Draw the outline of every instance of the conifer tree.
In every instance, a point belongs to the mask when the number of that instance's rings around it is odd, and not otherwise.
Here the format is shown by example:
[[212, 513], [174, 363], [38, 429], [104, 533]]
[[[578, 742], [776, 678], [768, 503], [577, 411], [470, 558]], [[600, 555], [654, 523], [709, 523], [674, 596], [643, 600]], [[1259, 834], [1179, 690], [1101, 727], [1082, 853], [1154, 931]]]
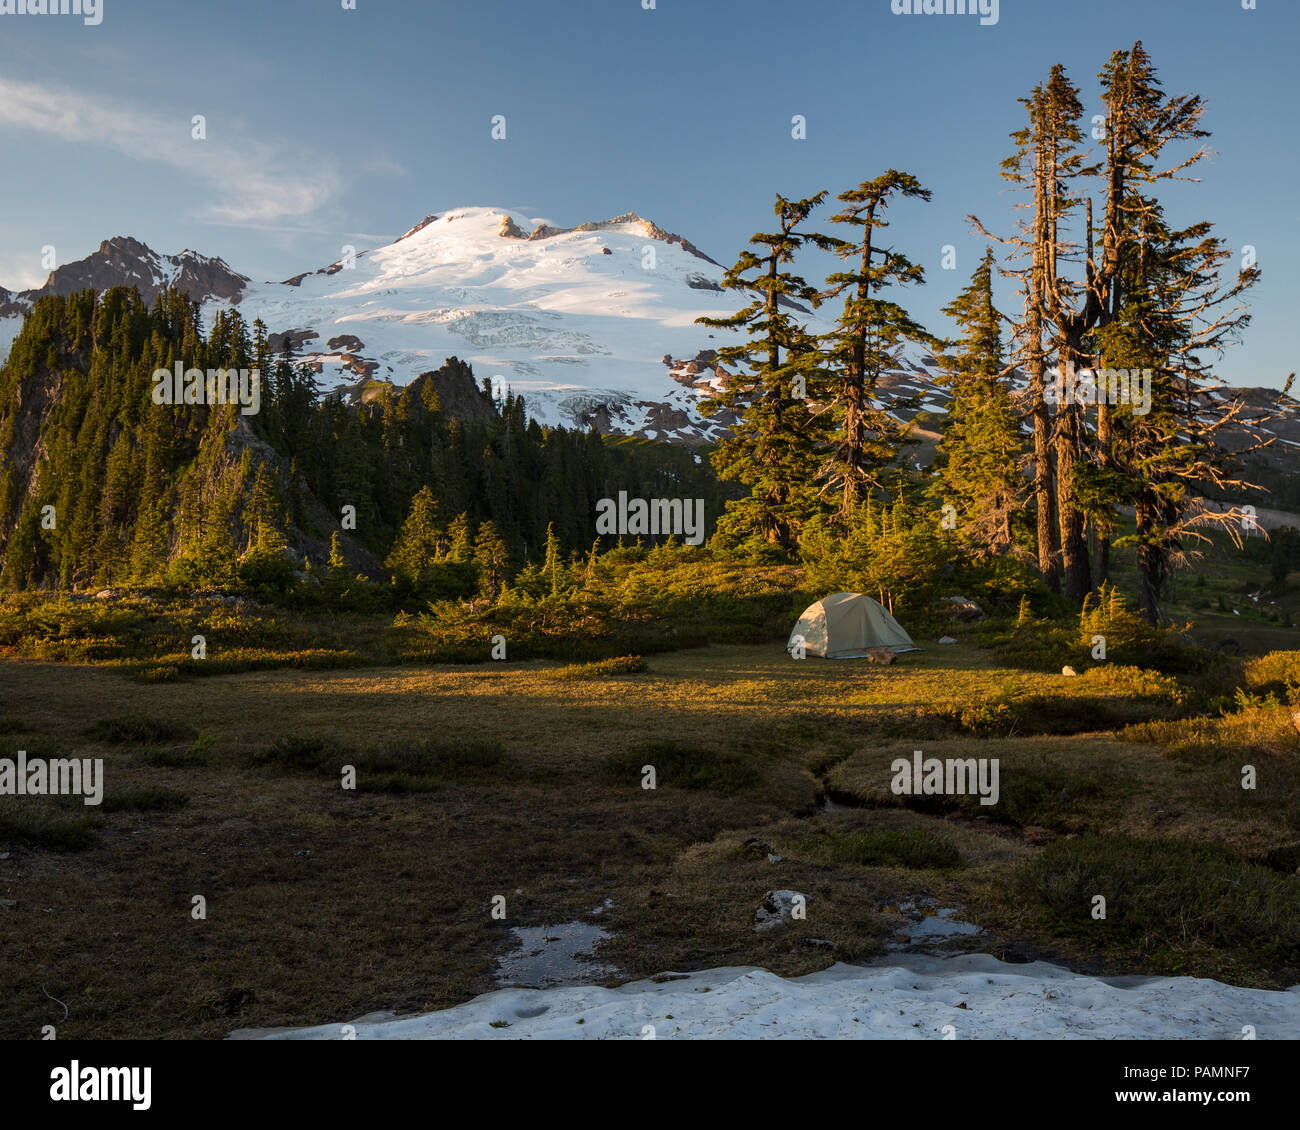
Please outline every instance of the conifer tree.
[[990, 247], [973, 274], [970, 284], [943, 310], [963, 331], [956, 352], [941, 359], [951, 396], [946, 427], [938, 447], [938, 498], [955, 507], [959, 536], [977, 552], [1004, 553], [1012, 547], [1014, 515], [1019, 511], [1023, 482], [1020, 467], [1023, 444], [1019, 423], [1005, 379], [1000, 316], [993, 303], [992, 283], [994, 257]]
[[494, 603], [502, 591], [510, 559], [509, 550], [494, 521], [489, 520], [480, 525], [474, 547], [474, 560], [480, 571], [480, 591]]
[[437, 502], [429, 486], [424, 486], [413, 498], [410, 511], [384, 565], [396, 575], [405, 579], [417, 589], [425, 585], [435, 564], [446, 553], [446, 536], [439, 526], [437, 518]]
[[909, 429], [896, 413], [910, 406], [902, 401], [886, 406], [877, 403], [879, 376], [895, 367], [904, 341], [932, 343], [933, 339], [899, 304], [880, 296], [890, 287], [924, 282], [924, 270], [894, 248], [881, 246], [878, 233], [888, 225], [885, 214], [894, 196], [928, 201], [932, 195], [912, 175], [892, 169], [872, 180], [863, 182], [836, 197], [845, 206], [831, 221], [861, 230], [853, 241], [838, 240], [833, 250], [843, 259], [854, 263], [853, 269], [833, 273], [826, 279], [829, 288], [822, 299], [846, 294], [844, 309], [825, 346], [825, 359], [831, 374], [825, 385], [837, 420], [836, 450], [818, 471], [827, 491], [839, 495], [837, 518], [843, 521], [872, 489], [881, 489], [880, 472], [895, 460]]
[[827, 195], [824, 191], [796, 202], [778, 195], [774, 207], [779, 231], [754, 235], [733, 266], [724, 274], [723, 287], [751, 296], [747, 305], [729, 318], [698, 317], [699, 324], [746, 332], [746, 342], [717, 350], [718, 363], [729, 367], [721, 390], [700, 406], [706, 414], [727, 408], [738, 418], [712, 454], [721, 479], [739, 481], [750, 488], [749, 496], [729, 505], [721, 526], [743, 538], [753, 538], [787, 551], [795, 546], [800, 525], [815, 505], [814, 479], [817, 456], [813, 417], [809, 410], [808, 387], [820, 374], [818, 345], [799, 316], [818, 304], [818, 293], [804, 278], [786, 269], [806, 243], [829, 250], [839, 242], [821, 234], [801, 232], [800, 226]]

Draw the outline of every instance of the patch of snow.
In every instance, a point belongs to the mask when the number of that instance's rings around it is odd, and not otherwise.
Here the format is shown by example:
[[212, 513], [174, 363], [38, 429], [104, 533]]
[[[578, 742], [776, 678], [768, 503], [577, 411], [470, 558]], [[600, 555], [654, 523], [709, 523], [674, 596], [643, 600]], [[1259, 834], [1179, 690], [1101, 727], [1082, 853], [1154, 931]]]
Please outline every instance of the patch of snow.
[[[1100, 977], [1078, 974], [1046, 963], [1006, 964], [985, 953], [946, 958], [892, 955], [888, 965], [863, 967], [838, 963], [818, 973], [787, 979], [758, 968], [729, 967], [635, 982], [614, 988], [580, 986], [542, 990], [506, 989], [484, 994], [458, 1007], [401, 1019], [382, 1014], [352, 1022], [356, 1039], [645, 1039], [648, 1025], [660, 1039], [941, 1039], [950, 1025], [956, 1039], [1242, 1039], [1244, 1026], [1252, 1026], [1260, 1039], [1300, 1039], [1300, 985], [1283, 992], [1241, 988], [1199, 978]], [[344, 1038], [341, 1024], [296, 1029], [249, 1029], [231, 1033], [234, 1039], [330, 1040]]]

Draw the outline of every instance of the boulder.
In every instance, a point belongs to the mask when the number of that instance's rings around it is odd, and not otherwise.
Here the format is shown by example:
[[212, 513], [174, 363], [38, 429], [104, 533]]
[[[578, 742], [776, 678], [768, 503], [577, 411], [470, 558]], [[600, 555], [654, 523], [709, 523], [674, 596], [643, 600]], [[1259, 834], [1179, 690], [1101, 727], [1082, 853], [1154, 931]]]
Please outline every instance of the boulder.
[[956, 644], [958, 641], [953, 637], [945, 635], [938, 640], [937, 642], [942, 645], [947, 645]]
[[942, 599], [951, 606], [951, 612], [954, 618], [963, 621], [982, 619], [984, 615], [982, 608], [974, 601], [959, 595], [950, 595]]
[[1077, 677], [1077, 672], [1071, 665], [1067, 665], [1062, 668], [1061, 674], [1066, 677]]

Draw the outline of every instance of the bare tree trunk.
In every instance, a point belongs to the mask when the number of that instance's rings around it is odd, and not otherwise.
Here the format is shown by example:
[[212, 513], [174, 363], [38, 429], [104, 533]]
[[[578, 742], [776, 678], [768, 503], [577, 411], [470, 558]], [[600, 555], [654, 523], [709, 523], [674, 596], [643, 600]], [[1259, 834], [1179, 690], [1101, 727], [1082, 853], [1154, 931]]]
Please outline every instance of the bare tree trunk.
[[1034, 465], [1038, 567], [1052, 592], [1060, 592], [1060, 582], [1058, 570], [1058, 520], [1051, 448], [1051, 419], [1044, 396], [1044, 363], [1041, 355], [1030, 362], [1030, 385], [1033, 399]]
[[[1095, 542], [1093, 548], [1093, 559], [1092, 580], [1094, 588], [1098, 588], [1109, 580], [1110, 548], [1110, 530], [1100, 525], [1095, 525]], [[1097, 417], [1097, 453], [1098, 465], [1103, 469], [1109, 465], [1111, 434], [1111, 424], [1109, 406], [1102, 397], [1098, 397]]]

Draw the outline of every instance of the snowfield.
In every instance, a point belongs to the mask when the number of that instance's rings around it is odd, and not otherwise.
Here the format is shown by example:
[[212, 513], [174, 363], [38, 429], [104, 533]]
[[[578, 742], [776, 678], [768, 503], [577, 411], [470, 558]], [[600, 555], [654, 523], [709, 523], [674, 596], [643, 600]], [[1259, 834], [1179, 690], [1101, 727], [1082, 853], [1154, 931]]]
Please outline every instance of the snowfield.
[[[736, 300], [717, 291], [724, 269], [677, 244], [651, 234], [653, 226], [638, 216], [528, 240], [506, 232], [532, 232], [539, 222], [504, 208], [469, 207], [438, 214], [388, 246], [359, 253], [346, 265], [304, 275], [296, 287], [277, 283], [250, 286], [237, 307], [248, 321], [259, 317], [272, 328], [310, 330], [319, 336], [304, 347], [303, 357], [321, 362], [324, 389], [357, 381], [357, 369], [327, 343], [346, 334], [361, 340], [351, 356], [377, 364], [369, 375], [403, 385], [454, 355], [473, 364], [477, 376], [493, 378], [526, 397], [530, 414], [543, 423], [573, 426], [591, 401], [617, 408], [642, 400], [670, 405], [686, 414], [695, 430], [708, 430], [695, 408], [699, 395], [671, 378], [662, 357], [693, 358], [699, 350], [727, 343], [693, 321], [701, 314], [732, 314]], [[640, 419], [621, 419], [623, 429], [632, 431]]]
[[501, 989], [450, 1009], [401, 1019], [380, 1013], [351, 1022], [296, 1029], [244, 1029], [231, 1034], [233, 1039], [684, 1039], [1243, 1039], [1251, 1030], [1258, 1039], [1300, 1039], [1300, 985], [1283, 992], [1246, 989], [1197, 978], [1096, 977], [1078, 974], [1046, 963], [1008, 964], [983, 953], [947, 958], [895, 955], [888, 966], [862, 967], [838, 963], [821, 972], [789, 980], [758, 968], [729, 967], [606, 988], [585, 986], [546, 989]]

